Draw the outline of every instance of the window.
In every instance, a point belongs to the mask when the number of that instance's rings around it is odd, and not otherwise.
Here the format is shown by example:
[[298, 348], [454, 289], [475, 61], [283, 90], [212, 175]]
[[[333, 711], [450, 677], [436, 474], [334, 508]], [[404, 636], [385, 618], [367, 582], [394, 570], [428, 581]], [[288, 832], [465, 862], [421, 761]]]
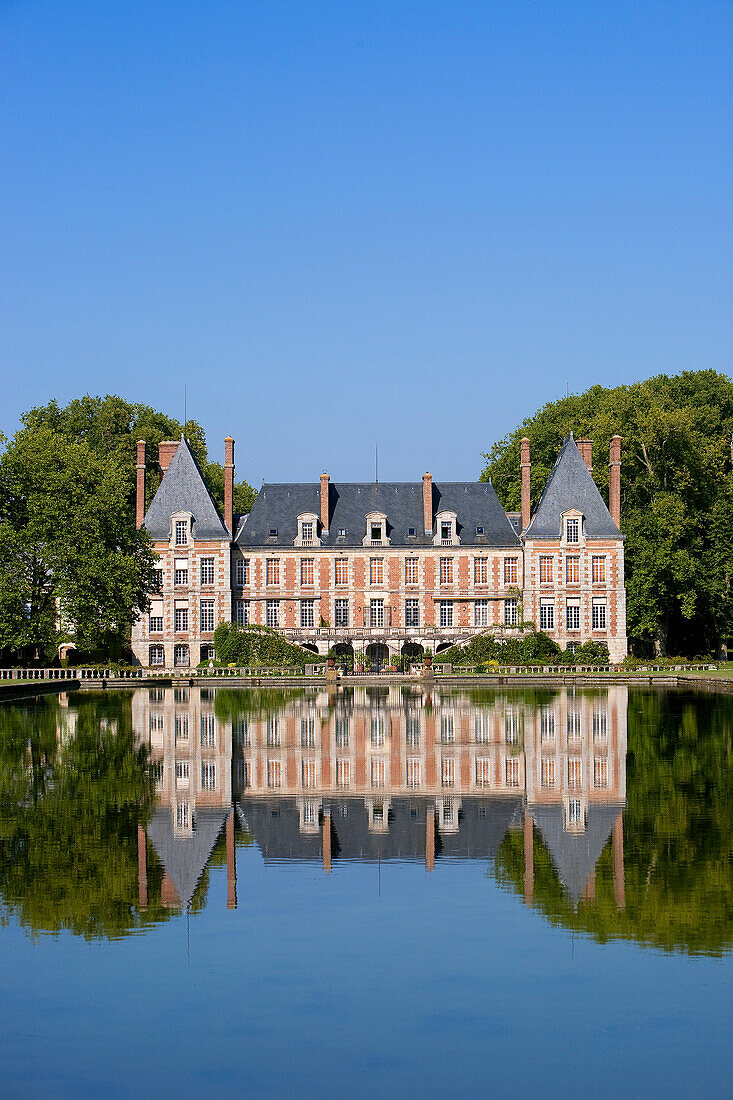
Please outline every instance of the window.
[[156, 687], [148, 689], [148, 694], [149, 702], [153, 704], [158, 703], [163, 703], [164, 701], [165, 693], [163, 688]]
[[405, 602], [405, 627], [419, 627], [419, 599], [407, 599]]
[[216, 765], [214, 761], [203, 761], [201, 765], [201, 786], [203, 791], [212, 791], [216, 789]]
[[579, 538], [580, 522], [578, 518], [568, 518], [566, 521], [566, 541], [569, 543], [579, 543]]
[[275, 558], [266, 560], [266, 585], [278, 585], [280, 582], [280, 560]]
[[594, 757], [594, 786], [598, 788], [606, 788], [608, 785], [608, 762], [606, 757]]
[[416, 528], [412, 527], [408, 527], [407, 532], [407, 537], [412, 538], [416, 537]]
[[566, 584], [578, 584], [580, 581], [580, 559], [578, 555], [566, 556]]
[[440, 601], [439, 612], [439, 624], [441, 628], [453, 628], [453, 603], [450, 601]]
[[189, 701], [189, 688], [174, 688], [174, 702], [177, 704], [188, 705]]
[[540, 583], [543, 584], [552, 583], [553, 579], [553, 558], [550, 556], [543, 556], [545, 555], [539, 557], [539, 569]]
[[548, 709], [543, 709], [540, 714], [540, 731], [541, 741], [553, 740], [555, 737], [555, 713]]
[[371, 717], [370, 728], [370, 738], [372, 746], [379, 747], [384, 746], [385, 736], [385, 724], [383, 715], [376, 715]]
[[301, 747], [307, 748], [311, 748], [315, 747], [315, 718], [311, 715], [301, 719]]
[[200, 742], [201, 746], [211, 748], [215, 747], [216, 733], [216, 722], [214, 714], [202, 714], [200, 720]]
[[454, 716], [451, 714], [443, 714], [441, 717], [441, 743], [453, 743], [455, 739], [454, 728]]
[[306, 586], [313, 586], [314, 582], [314, 559], [301, 559], [300, 568], [300, 584]]
[[344, 558], [339, 558], [335, 560], [335, 585], [348, 585], [348, 559]]
[[371, 786], [376, 788], [383, 787], [385, 782], [385, 762], [382, 757], [372, 759], [371, 764]]
[[316, 760], [302, 760], [302, 785], [304, 789], [313, 789], [317, 786], [316, 769]]
[[370, 584], [375, 585], [375, 584], [382, 585], [383, 583], [383, 558], [372, 558], [370, 561]]
[[176, 607], [174, 611], [174, 628], [175, 632], [188, 632], [188, 607]]
[[350, 786], [351, 777], [350, 770], [350, 759], [337, 759], [336, 764], [336, 785], [340, 788], [345, 788]]
[[416, 788], [420, 786], [421, 776], [420, 760], [416, 758], [408, 758], [406, 762], [406, 786], [409, 788]]
[[441, 543], [445, 545], [450, 545], [452, 541], [452, 523], [448, 522], [441, 522]]
[[310, 545], [313, 540], [313, 521], [302, 521], [301, 528], [301, 540], [304, 545]]
[[250, 744], [250, 738], [247, 718], [241, 715], [233, 724], [233, 737], [236, 744], [247, 748]]
[[484, 536], [485, 532], [485, 529], [483, 525], [477, 525], [475, 531], [476, 529], [476, 535], [479, 536]]
[[506, 783], [507, 787], [516, 787], [520, 786], [519, 758], [507, 758], [505, 767]]
[[440, 577], [440, 584], [453, 584], [453, 559], [445, 557], [440, 559], [439, 573]]
[[474, 558], [474, 584], [488, 584], [488, 560], [485, 556], [478, 558]]
[[174, 568], [174, 584], [177, 586], [184, 586], [188, 584], [188, 564], [187, 559], [175, 559]]
[[488, 787], [491, 782], [491, 760], [484, 758], [476, 758], [476, 785], [480, 787]]
[[249, 569], [250, 564], [248, 559], [238, 558], [235, 563], [235, 578], [237, 586], [244, 586], [250, 584]]
[[372, 599], [370, 602], [370, 626], [374, 628], [381, 628], [384, 624], [384, 603], [383, 599]]
[[267, 719], [266, 728], [266, 741], [268, 747], [278, 747], [280, 743], [279, 724], [277, 715], [272, 715]]
[[164, 622], [162, 614], [151, 614], [149, 618], [149, 633], [163, 633]]
[[505, 742], [508, 744], [517, 744], [519, 739], [520, 723], [520, 719], [519, 714], [515, 711], [507, 711], [505, 714]]
[[214, 628], [214, 601], [207, 600], [200, 603], [200, 629], [202, 633], [207, 632], [213, 632]]
[[541, 786], [547, 789], [551, 789], [555, 787], [555, 762], [554, 758], [543, 758], [541, 761]]
[[269, 760], [267, 768], [267, 777], [268, 787], [273, 788], [280, 788], [282, 772], [281, 761], [277, 760]]
[[381, 524], [372, 523], [370, 529], [370, 538], [372, 542], [381, 542], [382, 538], [382, 529]]
[[237, 625], [244, 626], [249, 624], [251, 620], [250, 600], [235, 600], [235, 614]]
[[149, 717], [149, 726], [150, 732], [162, 732], [164, 728], [164, 717], [162, 713], [158, 713], [152, 712]]
[[187, 545], [188, 539], [188, 521], [184, 520], [177, 520], [175, 523], [175, 545]]
[[301, 628], [312, 628], [314, 625], [314, 599], [300, 600], [300, 624]]
[[249, 786], [249, 770], [247, 761], [241, 760], [237, 760], [237, 780], [240, 788], [244, 789]]
[[606, 560], [604, 556], [592, 555], [592, 583], [606, 583]]
[[568, 786], [572, 789], [579, 789], [582, 784], [582, 760], [579, 758], [572, 758], [568, 760]]
[[177, 761], [175, 765], [175, 770], [176, 786], [187, 786], [189, 783], [189, 761]]
[[580, 631], [580, 608], [578, 604], [568, 604], [566, 608], [566, 627], [568, 631]]
[[592, 716], [592, 728], [594, 740], [607, 740], [607, 712], [604, 710], [594, 710]]
[[418, 568], [418, 558], [405, 558], [405, 584], [410, 585], [419, 583]]
[[317, 824], [317, 806], [315, 802], [311, 801], [305, 801], [303, 808], [303, 827], [315, 827]]
[[504, 600], [504, 625], [509, 626], [516, 626], [518, 623], [518, 602], [516, 598], [512, 598]]
[[345, 538], [347, 534], [347, 529], [345, 528], [339, 528], [338, 531], [338, 537], [341, 538]]
[[175, 716], [175, 740], [188, 740], [189, 736], [189, 719], [187, 714]]
[[340, 748], [348, 747], [349, 743], [349, 718], [335, 718], [335, 736], [336, 746]]
[[592, 630], [606, 630], [607, 625], [606, 612], [606, 602], [594, 600], [592, 607]]
[[567, 715], [567, 733], [568, 739], [579, 738], [582, 732], [582, 714], [580, 710], [574, 709], [569, 709]]
[[272, 538], [276, 538], [278, 535], [278, 528], [272, 526], [269, 530], [269, 537]]
[[568, 803], [568, 825], [572, 827], [578, 827], [582, 826], [582, 807], [580, 799], [571, 799]]
[[279, 620], [280, 600], [266, 600], [266, 625], [274, 629], [279, 629]]
[[540, 630], [550, 630], [554, 629], [555, 623], [555, 609], [553, 603], [545, 601], [540, 602]]
[[480, 627], [489, 625], [489, 601], [485, 599], [474, 601], [474, 625]]
[[454, 818], [454, 803], [452, 798], [445, 798], [441, 800], [441, 818], [443, 826], [449, 826], [453, 824]]
[[206, 557], [200, 559], [200, 582], [201, 586], [214, 585], [214, 557]]
[[348, 627], [349, 623], [349, 601], [345, 598], [337, 598], [335, 601], [335, 627]]
[[419, 716], [408, 716], [406, 719], [406, 744], [410, 747], [415, 748], [419, 747], [420, 739], [420, 721]]
[[504, 585], [517, 585], [517, 558], [513, 557], [504, 559]]
[[474, 717], [474, 734], [476, 743], [488, 743], [490, 740], [490, 713], [487, 711], [476, 711]]
[[155, 568], [153, 571], [154, 577], [153, 586], [153, 590], [157, 592], [161, 592], [163, 587], [163, 568]]
[[445, 787], [453, 787], [455, 780], [455, 763], [453, 757], [443, 757], [441, 760], [441, 785]]
[[176, 806], [176, 826], [178, 830], [189, 829], [190, 816], [189, 811], [190, 808], [188, 803], [180, 802]]

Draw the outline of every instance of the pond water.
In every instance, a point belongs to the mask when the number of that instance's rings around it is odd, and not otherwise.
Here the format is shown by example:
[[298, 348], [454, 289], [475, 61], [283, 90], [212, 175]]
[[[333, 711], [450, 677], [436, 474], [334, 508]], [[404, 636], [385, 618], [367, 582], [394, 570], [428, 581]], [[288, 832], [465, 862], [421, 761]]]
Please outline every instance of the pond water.
[[131, 692], [46, 696], [0, 707], [0, 959], [2, 1096], [220, 1096], [236, 1090], [250, 1096], [476, 1092], [537, 1096], [558, 1094], [715, 1096], [732, 1092], [733, 918], [733, 698], [614, 686], [604, 690], [549, 689], [425, 691], [416, 686], [290, 692], [159, 687]]

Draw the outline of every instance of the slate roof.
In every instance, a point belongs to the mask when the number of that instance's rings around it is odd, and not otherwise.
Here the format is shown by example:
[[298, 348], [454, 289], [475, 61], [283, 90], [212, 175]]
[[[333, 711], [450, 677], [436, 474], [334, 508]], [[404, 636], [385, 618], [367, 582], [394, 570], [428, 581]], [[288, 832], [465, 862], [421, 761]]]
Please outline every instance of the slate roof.
[[179, 836], [174, 835], [171, 807], [157, 809], [147, 828], [147, 833], [168, 876], [175, 888], [183, 908], [190, 904], [198, 882], [205, 868], [228, 814], [229, 810], [209, 809], [195, 810], [194, 829], [191, 835]]
[[[403, 797], [391, 798], [388, 829], [383, 832], [369, 829], [368, 814], [363, 797], [328, 799], [332, 824], [332, 858], [365, 862], [396, 860], [425, 860], [427, 805], [433, 805], [434, 799]], [[322, 857], [322, 832], [300, 833], [297, 801], [284, 798], [264, 801], [242, 798], [238, 806], [241, 823], [253, 837], [265, 862], [320, 861]], [[456, 832], [436, 832], [436, 859], [493, 859], [510, 824], [521, 821], [521, 798], [463, 798]]]
[[145, 516], [144, 525], [153, 539], [168, 540], [171, 532], [171, 515], [180, 511], [192, 513], [193, 518], [192, 534], [196, 539], [228, 539], [229, 534], [187, 441], [182, 438]]
[[541, 496], [536, 510], [525, 533], [527, 539], [557, 539], [561, 533], [561, 515], [571, 509], [577, 509], [585, 518], [585, 533], [588, 538], [621, 539], [622, 535], [613, 520], [572, 437], [564, 443]]
[[[387, 515], [387, 533], [391, 546], [406, 548], [431, 546], [433, 536], [424, 534], [422, 483], [331, 483], [329, 487], [329, 534], [321, 537], [321, 546], [350, 548], [361, 547], [366, 533], [366, 516], [373, 511]], [[518, 547], [519, 539], [491, 484], [482, 482], [433, 483], [433, 517], [445, 509], [457, 514], [457, 529], [461, 545], [476, 547]], [[263, 485], [245, 522], [239, 524], [236, 541], [240, 547], [292, 546], [297, 534], [297, 517], [306, 511], [320, 516], [320, 483], [272, 483]], [[277, 536], [270, 536], [270, 529], [277, 529]], [[484, 534], [477, 534], [477, 527], [483, 527]], [[416, 534], [407, 535], [411, 527]]]
[[536, 804], [528, 807], [530, 814], [541, 833], [561, 883], [574, 905], [578, 903], [615, 824], [623, 809], [623, 804], [588, 804], [587, 809], [586, 827], [583, 833], [567, 832], [564, 822], [564, 810], [562, 805], [542, 805]]

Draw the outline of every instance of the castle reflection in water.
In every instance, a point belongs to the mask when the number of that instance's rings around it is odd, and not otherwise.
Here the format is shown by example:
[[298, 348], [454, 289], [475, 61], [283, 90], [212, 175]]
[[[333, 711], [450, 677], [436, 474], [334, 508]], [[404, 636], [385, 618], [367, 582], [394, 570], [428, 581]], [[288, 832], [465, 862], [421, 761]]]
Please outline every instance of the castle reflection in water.
[[250, 835], [265, 862], [318, 861], [328, 873], [342, 861], [421, 860], [429, 872], [446, 860], [493, 861], [508, 831], [524, 831], [524, 900], [533, 901], [535, 829], [541, 836], [563, 889], [573, 903], [595, 896], [595, 866], [610, 836], [612, 843], [615, 904], [624, 906], [623, 830], [622, 815], [626, 792], [627, 688], [614, 684], [605, 690], [429, 692], [416, 686], [361, 687], [297, 695], [237, 692], [195, 687], [158, 687], [135, 692], [132, 702], [133, 729], [149, 745], [157, 778], [158, 806], [146, 830], [139, 829], [140, 902], [147, 904], [147, 840], [151, 843], [163, 869], [161, 900], [169, 906], [188, 906], [222, 831], [226, 837], [229, 907], [236, 906], [235, 827]]

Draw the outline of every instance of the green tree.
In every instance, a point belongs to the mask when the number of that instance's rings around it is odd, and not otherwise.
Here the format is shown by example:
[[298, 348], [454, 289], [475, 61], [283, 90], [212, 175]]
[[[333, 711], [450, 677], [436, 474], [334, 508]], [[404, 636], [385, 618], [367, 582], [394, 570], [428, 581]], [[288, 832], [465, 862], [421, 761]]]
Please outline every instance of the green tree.
[[608, 487], [607, 457], [611, 435], [622, 435], [622, 532], [625, 537], [628, 631], [633, 648], [639, 652], [694, 654], [714, 651], [719, 641], [733, 633], [733, 473], [730, 448], [733, 429], [733, 381], [714, 371], [698, 371], [671, 377], [662, 375], [631, 385], [612, 388], [599, 387], [549, 403], [488, 451], [482, 480], [491, 479], [506, 508], [517, 511], [521, 504], [520, 441], [525, 434], [531, 441], [533, 507], [537, 501], [565, 437], [588, 437], [594, 440], [594, 478], [607, 500]]

